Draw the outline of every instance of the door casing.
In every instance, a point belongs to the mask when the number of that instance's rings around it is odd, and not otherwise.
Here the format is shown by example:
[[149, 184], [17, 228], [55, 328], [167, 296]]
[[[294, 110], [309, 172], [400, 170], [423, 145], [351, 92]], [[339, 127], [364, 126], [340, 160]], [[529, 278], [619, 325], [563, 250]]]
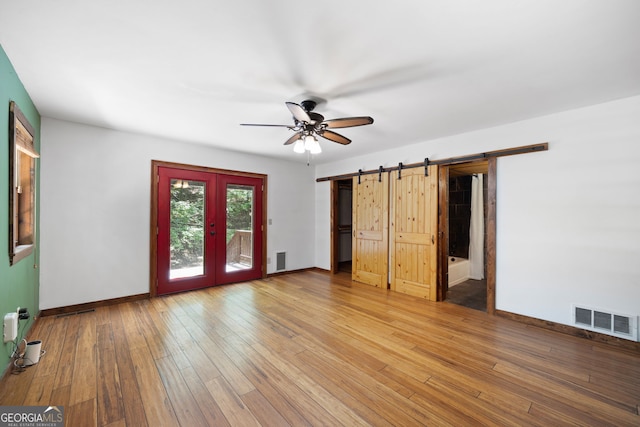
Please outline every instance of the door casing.
[[486, 249], [485, 255], [487, 300], [487, 314], [495, 314], [496, 252], [496, 199], [497, 157], [490, 157], [485, 160], [447, 165], [441, 166], [439, 170], [439, 217], [438, 222], [440, 245], [438, 261], [438, 301], [445, 300], [448, 284], [448, 263], [449, 231], [447, 223], [449, 202], [449, 178], [452, 172], [459, 174], [467, 174], [482, 173], [487, 175], [487, 202], [485, 223]]

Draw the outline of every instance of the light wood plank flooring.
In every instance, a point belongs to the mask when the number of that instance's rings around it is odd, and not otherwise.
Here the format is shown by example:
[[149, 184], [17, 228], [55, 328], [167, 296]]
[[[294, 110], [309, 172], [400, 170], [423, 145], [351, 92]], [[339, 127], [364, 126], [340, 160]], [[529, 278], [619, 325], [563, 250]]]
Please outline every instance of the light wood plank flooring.
[[502, 425], [593, 425], [640, 426], [640, 354], [545, 330], [448, 303], [435, 303], [350, 282], [348, 275], [310, 271], [97, 309], [93, 312], [63, 317], [41, 317], [30, 337], [41, 339], [47, 352], [38, 364], [17, 375], [7, 375], [0, 386], [0, 405], [63, 405], [68, 426], [213, 426], [394, 425]]

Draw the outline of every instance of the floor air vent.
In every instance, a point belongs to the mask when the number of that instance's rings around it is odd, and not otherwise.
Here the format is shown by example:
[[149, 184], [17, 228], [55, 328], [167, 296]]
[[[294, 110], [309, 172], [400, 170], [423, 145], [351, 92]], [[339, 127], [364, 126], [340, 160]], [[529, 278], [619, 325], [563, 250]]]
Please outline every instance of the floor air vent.
[[625, 315], [604, 310], [585, 307], [573, 306], [573, 312], [574, 324], [579, 327], [628, 339], [631, 339], [635, 341], [639, 340], [638, 335], [638, 321], [637, 316], [633, 316]]
[[276, 271], [286, 270], [286, 252], [277, 252], [276, 255]]

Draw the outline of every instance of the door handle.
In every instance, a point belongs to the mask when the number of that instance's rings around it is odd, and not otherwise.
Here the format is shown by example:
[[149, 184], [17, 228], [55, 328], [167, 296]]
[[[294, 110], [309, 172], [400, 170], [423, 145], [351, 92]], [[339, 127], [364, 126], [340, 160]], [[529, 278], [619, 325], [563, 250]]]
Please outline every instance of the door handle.
[[215, 235], [215, 231], [211, 231], [210, 234], [210, 235], [214, 236], [212, 235]]

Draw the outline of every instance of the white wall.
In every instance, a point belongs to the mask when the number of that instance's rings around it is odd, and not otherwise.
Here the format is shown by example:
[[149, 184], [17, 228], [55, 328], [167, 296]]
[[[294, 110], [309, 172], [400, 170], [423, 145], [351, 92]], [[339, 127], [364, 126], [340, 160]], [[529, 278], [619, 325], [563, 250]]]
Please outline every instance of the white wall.
[[[499, 158], [498, 164], [496, 309], [564, 324], [572, 324], [572, 303], [636, 316], [640, 314], [640, 96], [621, 100], [488, 129], [316, 166], [316, 178], [405, 163], [421, 162], [426, 157], [437, 159], [538, 143], [549, 142], [549, 151]], [[322, 268], [330, 267], [329, 222], [329, 182], [316, 184], [316, 265]]]
[[[304, 164], [292, 163], [44, 118], [42, 123], [41, 170], [41, 309], [51, 308], [148, 292], [149, 270], [150, 164], [153, 159], [269, 174], [268, 216], [274, 220], [268, 231], [268, 255], [274, 260], [276, 251], [287, 250], [287, 269], [292, 270], [314, 266], [330, 269], [330, 198], [328, 182], [315, 183], [313, 178], [420, 161], [426, 157], [437, 159], [549, 141], [549, 151], [501, 158], [498, 162], [497, 273], [496, 305], [498, 309], [564, 324], [572, 324], [572, 303], [640, 316], [640, 146], [640, 96], [479, 131], [316, 166], [315, 171]], [[310, 218], [315, 221], [315, 230], [304, 225]], [[268, 273], [275, 268], [273, 261], [268, 267]]]
[[267, 232], [268, 255], [273, 261], [266, 267], [269, 274], [275, 269], [275, 251], [287, 251], [287, 271], [314, 266], [314, 228], [308, 226], [308, 219], [314, 220], [314, 171], [303, 163], [293, 163], [134, 134], [43, 118], [41, 152], [41, 251], [40, 308], [45, 309], [114, 298], [149, 292], [149, 244], [151, 159], [258, 173], [268, 174], [268, 217], [273, 220]]

